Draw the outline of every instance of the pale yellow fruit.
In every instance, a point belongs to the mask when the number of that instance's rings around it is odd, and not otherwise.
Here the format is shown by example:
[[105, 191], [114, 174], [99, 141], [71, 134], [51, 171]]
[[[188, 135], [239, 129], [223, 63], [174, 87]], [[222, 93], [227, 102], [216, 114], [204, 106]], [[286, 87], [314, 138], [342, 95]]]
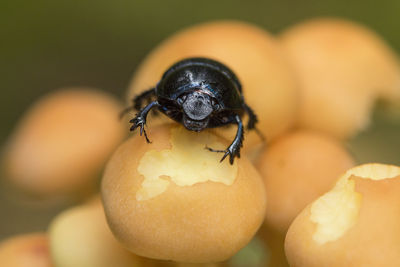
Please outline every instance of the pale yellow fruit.
[[281, 43], [297, 73], [300, 85], [301, 101], [299, 115], [299, 122], [301, 126], [314, 129], [321, 130], [340, 138], [347, 138], [355, 135], [368, 126], [373, 105], [377, 98], [383, 98], [392, 102], [400, 101], [400, 65], [397, 57], [390, 47], [383, 41], [381, 37], [364, 26], [345, 20], [325, 18], [327, 19], [315, 19], [298, 24], [288, 29], [281, 34]]
[[[220, 61], [233, 70], [241, 82], [246, 103], [254, 110], [259, 119], [258, 129], [266, 136], [267, 140], [271, 140], [292, 126], [294, 120], [298, 102], [297, 93], [297, 84], [284, 56], [278, 41], [267, 32], [253, 25], [247, 23], [234, 21], [217, 21], [190, 27], [176, 33], [157, 46], [144, 60], [138, 68], [129, 87], [128, 94], [129, 101], [136, 95], [155, 86], [165, 71], [173, 64], [182, 59], [190, 57], [206, 57]], [[246, 133], [243, 153], [260, 144], [261, 140], [254, 131]], [[234, 138], [236, 127], [223, 134], [230, 140]], [[157, 124], [157, 120], [170, 120], [163, 115], [159, 119], [153, 118], [149, 119], [149, 123]]]
[[386, 266], [390, 267], [400, 266], [400, 232], [399, 228], [400, 222], [400, 167], [396, 166], [379, 164], [367, 164], [351, 168], [340, 178], [332, 190], [323, 195], [308, 206], [298, 216], [290, 227], [286, 237], [285, 250], [290, 266], [305, 266], [309, 267], [318, 266], [366, 266], [371, 267]]
[[189, 131], [178, 125], [160, 125], [149, 129], [148, 134], [153, 143], [147, 144], [142, 136], [138, 135], [130, 138], [118, 148], [107, 165], [102, 182], [102, 196], [108, 222], [117, 239], [133, 252], [145, 257], [191, 263], [206, 263], [223, 261], [231, 257], [251, 240], [264, 219], [266, 203], [266, 196], [260, 175], [246, 158], [236, 159], [232, 166], [227, 158], [220, 164], [222, 154], [205, 150], [205, 145], [217, 149], [224, 149], [228, 145], [227, 141], [207, 131], [198, 133]]
[[274, 142], [262, 153], [257, 162], [256, 166], [263, 178], [268, 198], [268, 203], [265, 222], [261, 236], [266, 242], [271, 251], [271, 258], [270, 266], [278, 267], [287, 265], [284, 253], [284, 239], [289, 226], [297, 215], [311, 202], [331, 188], [338, 176], [354, 165], [352, 158], [345, 148], [343, 144], [332, 138], [320, 133], [308, 130], [298, 130], [282, 136]]
[[55, 264], [58, 267], [105, 267], [116, 266], [120, 267], [141, 266], [149, 266], [150, 262], [146, 262], [146, 260], [129, 252], [120, 245], [114, 237], [108, 227], [100, 199], [97, 199], [88, 204], [72, 208], [63, 212], [54, 219], [50, 226], [49, 233], [51, 254]]
[[27, 234], [14, 237], [5, 240], [0, 243], [0, 266], [9, 267], [52, 267], [53, 265], [51, 261], [48, 244], [48, 240], [46, 235], [42, 233], [36, 233], [32, 234]]
[[121, 106], [114, 97], [100, 91], [89, 89], [65, 89], [53, 92], [34, 103], [28, 110], [19, 123], [17, 128], [11, 136], [5, 155], [5, 168], [9, 179], [23, 190], [38, 195], [56, 195], [76, 192], [94, 184], [104, 164], [114, 149], [123, 139], [127, 130], [119, 120], [118, 115], [121, 110]]

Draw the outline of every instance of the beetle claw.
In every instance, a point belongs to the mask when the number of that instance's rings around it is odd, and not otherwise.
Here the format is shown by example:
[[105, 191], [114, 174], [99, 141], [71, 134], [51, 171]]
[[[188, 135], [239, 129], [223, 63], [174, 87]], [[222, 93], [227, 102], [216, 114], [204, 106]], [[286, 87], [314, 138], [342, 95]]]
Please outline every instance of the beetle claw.
[[240, 158], [240, 154], [238, 150], [237, 149], [229, 148], [225, 150], [219, 150], [213, 149], [207, 146], [205, 146], [205, 150], [206, 149], [212, 152], [225, 153], [223, 157], [221, 158], [220, 162], [222, 162], [229, 154], [229, 161], [231, 165], [232, 165], [236, 156], [239, 158]]
[[[229, 150], [227, 150], [224, 155], [221, 159], [220, 162], [222, 162], [229, 154], [231, 159], [232, 158], [232, 154], [231, 156]], [[230, 161], [231, 163], [231, 160]]]
[[146, 121], [142, 117], [138, 116], [131, 120], [130, 119], [130, 123], [134, 123], [133, 124], [130, 129], [130, 131], [134, 131], [136, 128], [140, 127], [140, 131], [139, 133], [141, 137], [144, 133], [144, 135], [147, 143], [151, 143], [151, 142], [148, 137], [146, 131], [144, 127], [145, 127]]
[[240, 157], [240, 156], [237, 151], [234, 151], [230, 148], [229, 148], [226, 150], [222, 152], [226, 152], [225, 153], [221, 160], [219, 161], [222, 162], [229, 154], [229, 161], [231, 165], [234, 163], [234, 160], [236, 156], [239, 157]]

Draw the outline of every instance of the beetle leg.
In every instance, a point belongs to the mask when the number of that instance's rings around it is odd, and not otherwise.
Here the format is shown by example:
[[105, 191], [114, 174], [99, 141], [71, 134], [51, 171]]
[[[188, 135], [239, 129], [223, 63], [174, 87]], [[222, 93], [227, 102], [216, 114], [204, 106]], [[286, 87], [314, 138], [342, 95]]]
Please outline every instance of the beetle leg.
[[212, 152], [220, 152], [225, 153], [220, 162], [222, 162], [229, 154], [229, 160], [230, 164], [233, 164], [234, 160], [235, 156], [236, 157], [240, 158], [240, 149], [242, 146], [243, 141], [244, 137], [244, 133], [243, 124], [239, 115], [234, 115], [233, 119], [233, 123], [235, 123], [238, 125], [238, 129], [235, 137], [233, 141], [229, 147], [225, 150], [217, 150], [207, 147], [205, 148]]
[[140, 127], [140, 135], [144, 134], [144, 135], [146, 139], [147, 143], [151, 143], [151, 142], [148, 138], [145, 130], [144, 127], [146, 124], [146, 119], [149, 112], [152, 108], [160, 106], [158, 102], [157, 101], [153, 101], [141, 110], [139, 112], [136, 116], [136, 117], [130, 120], [130, 124], [131, 122], [133, 124], [130, 129], [130, 131], [134, 131], [137, 127]]
[[245, 102], [243, 107], [246, 113], [248, 114], [249, 120], [247, 124], [247, 129], [250, 130], [254, 129], [261, 139], [263, 141], [265, 141], [265, 137], [264, 136], [255, 126], [258, 122], [258, 120], [257, 116], [254, 112]]
[[255, 128], [255, 125], [258, 121], [258, 119], [256, 115], [252, 109], [246, 104], [245, 103], [243, 107], [245, 111], [248, 115], [249, 119], [247, 126], [247, 129], [250, 130]]
[[133, 101], [133, 105], [134, 109], [139, 110], [141, 110], [142, 109], [143, 101], [147, 101], [149, 105], [151, 102], [151, 98], [155, 96], [155, 88], [152, 88], [148, 90], [143, 92], [135, 97], [132, 101]]
[[152, 89], [147, 90], [136, 96], [132, 99], [132, 105], [124, 109], [120, 114], [120, 118], [121, 118], [127, 113], [132, 110], [141, 110], [143, 105], [143, 102], [146, 101], [149, 103], [147, 104], [151, 103], [152, 97], [156, 96], [155, 95], [155, 88], [150, 88]]

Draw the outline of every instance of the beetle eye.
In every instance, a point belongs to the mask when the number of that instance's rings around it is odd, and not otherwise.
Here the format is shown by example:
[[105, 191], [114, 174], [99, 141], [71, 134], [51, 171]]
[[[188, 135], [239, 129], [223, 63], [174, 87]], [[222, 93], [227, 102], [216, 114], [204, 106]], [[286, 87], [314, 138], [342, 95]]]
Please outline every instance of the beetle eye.
[[178, 104], [182, 105], [185, 101], [187, 97], [186, 95], [183, 95], [179, 97], [178, 98], [177, 100]]
[[216, 110], [220, 109], [220, 105], [218, 103], [215, 99], [212, 99], [211, 101], [213, 109]]

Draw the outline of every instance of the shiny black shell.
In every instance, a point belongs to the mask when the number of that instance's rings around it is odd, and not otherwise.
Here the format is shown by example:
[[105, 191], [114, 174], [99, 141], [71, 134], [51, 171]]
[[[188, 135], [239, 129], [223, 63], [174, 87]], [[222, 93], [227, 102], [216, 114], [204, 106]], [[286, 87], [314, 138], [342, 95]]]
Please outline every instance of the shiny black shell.
[[221, 110], [230, 111], [242, 111], [244, 103], [242, 93], [241, 85], [234, 73], [226, 66], [216, 61], [206, 58], [188, 58], [177, 63], [170, 67], [163, 75], [160, 82], [156, 86], [155, 91], [157, 98], [162, 102], [174, 102], [183, 94], [198, 90], [208, 94], [217, 100]]

